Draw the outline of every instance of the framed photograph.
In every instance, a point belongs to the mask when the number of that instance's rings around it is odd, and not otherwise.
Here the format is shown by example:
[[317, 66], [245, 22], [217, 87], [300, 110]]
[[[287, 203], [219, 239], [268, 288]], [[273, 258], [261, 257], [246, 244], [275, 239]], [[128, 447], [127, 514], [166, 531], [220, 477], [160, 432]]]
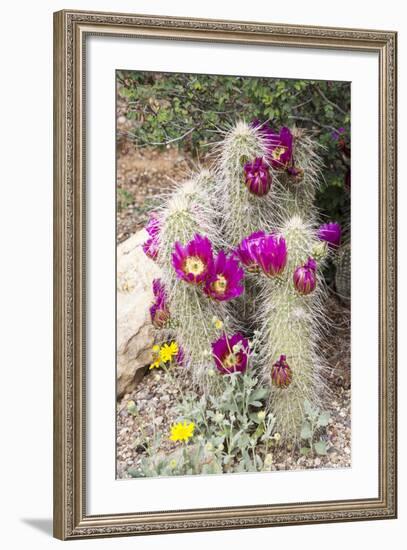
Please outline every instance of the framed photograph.
[[396, 438], [396, 32], [70, 11], [54, 14], [54, 535], [61, 539], [261, 527], [281, 525], [396, 518], [397, 511]]

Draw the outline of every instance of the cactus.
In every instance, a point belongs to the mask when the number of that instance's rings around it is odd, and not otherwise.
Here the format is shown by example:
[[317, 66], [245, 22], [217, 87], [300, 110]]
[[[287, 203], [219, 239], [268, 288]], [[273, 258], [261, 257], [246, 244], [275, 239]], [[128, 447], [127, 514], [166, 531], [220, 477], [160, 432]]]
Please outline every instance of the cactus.
[[351, 251], [350, 244], [345, 244], [340, 248], [335, 262], [336, 266], [335, 283], [337, 292], [340, 298], [345, 304], [349, 304], [351, 295]]
[[[238, 122], [224, 137], [216, 152], [217, 163], [213, 172], [201, 171], [176, 189], [159, 213], [158, 261], [162, 268], [162, 278], [167, 295], [171, 322], [177, 341], [183, 348], [187, 365], [191, 371], [193, 381], [204, 390], [208, 388], [206, 374], [213, 365], [210, 346], [220, 337], [212, 318], [222, 319], [226, 335], [238, 331], [247, 336], [257, 335], [252, 363], [270, 385], [270, 407], [276, 419], [276, 428], [286, 440], [298, 441], [304, 415], [303, 406], [306, 399], [313, 407], [321, 406], [325, 389], [323, 373], [325, 366], [318, 353], [317, 346], [321, 334], [328, 326], [324, 312], [325, 284], [320, 270], [329, 253], [328, 245], [318, 239], [316, 229], [317, 211], [314, 205], [315, 193], [320, 180], [321, 163], [314, 141], [303, 131], [295, 130], [291, 156], [291, 145], [285, 149], [290, 151], [290, 162], [277, 167], [269, 137], [261, 128]], [[216, 253], [225, 248], [228, 253], [257, 230], [265, 232], [264, 239], [278, 252], [270, 255], [270, 250], [259, 246], [253, 253], [258, 264], [252, 269], [247, 264], [244, 295], [227, 302], [214, 301], [202, 291], [202, 285], [188, 283], [175, 271], [172, 258], [175, 243], [185, 245], [199, 234], [209, 239]], [[147, 252], [153, 255], [156, 246], [154, 241]]]
[[257, 196], [249, 192], [244, 183], [244, 165], [246, 161], [261, 157], [266, 157], [267, 151], [267, 142], [258, 129], [252, 127], [241, 121], [236, 124], [234, 128], [227, 132], [217, 151], [218, 168], [216, 173], [217, 183], [217, 200], [220, 209], [221, 221], [220, 233], [224, 246], [234, 247], [239, 244], [244, 237], [264, 227], [269, 221], [270, 215], [273, 211], [273, 201], [269, 192], [266, 196]]
[[[246, 237], [257, 230], [262, 229], [270, 223], [270, 214], [273, 210], [273, 200], [269, 192], [266, 196], [257, 196], [249, 192], [244, 182], [244, 162], [257, 158], [265, 158], [267, 153], [267, 142], [258, 129], [252, 127], [241, 120], [225, 134], [216, 151], [217, 168], [216, 173], [217, 185], [214, 194], [214, 201], [218, 206], [218, 214], [220, 222], [218, 245], [232, 250]], [[256, 306], [257, 291], [256, 286], [256, 278], [247, 272], [244, 283], [245, 291], [241, 297], [228, 307], [230, 314], [235, 319], [235, 326], [244, 333], [248, 332], [248, 324], [254, 313]]]
[[159, 255], [158, 260], [162, 270], [162, 278], [168, 297], [168, 301], [171, 318], [171, 326], [175, 328], [177, 341], [184, 351], [186, 367], [192, 367], [192, 377], [194, 382], [202, 387], [205, 386], [205, 376], [212, 361], [210, 354], [211, 344], [217, 337], [217, 332], [210, 321], [215, 317], [226, 321], [226, 313], [224, 304], [213, 302], [195, 286], [186, 283], [177, 277], [172, 264], [172, 254], [174, 247], [174, 243], [178, 242], [184, 245], [198, 234], [207, 235], [212, 241], [216, 241], [216, 228], [213, 217], [214, 213], [209, 201], [208, 188], [214, 183], [209, 171], [202, 171], [182, 184], [173, 194], [163, 208], [160, 214]]
[[[294, 286], [293, 275], [295, 269], [306, 262], [316, 244], [313, 227], [305, 223], [301, 218], [294, 216], [281, 229], [281, 234], [285, 239], [287, 246], [287, 264], [282, 275], [275, 278], [262, 278], [261, 284], [262, 288], [259, 301], [261, 305], [257, 314], [261, 343], [258, 352], [259, 364], [264, 380], [270, 384], [271, 390], [270, 406], [276, 418], [276, 427], [284, 439], [298, 440], [303, 416], [303, 403], [306, 398], [312, 405], [320, 405], [322, 392], [324, 384], [322, 374], [324, 366], [318, 356], [316, 347], [319, 334], [326, 322], [323, 312], [324, 286], [321, 276], [317, 274], [316, 289], [309, 295], [301, 295]], [[291, 369], [292, 381], [287, 387], [272, 385], [272, 368], [282, 355]]]

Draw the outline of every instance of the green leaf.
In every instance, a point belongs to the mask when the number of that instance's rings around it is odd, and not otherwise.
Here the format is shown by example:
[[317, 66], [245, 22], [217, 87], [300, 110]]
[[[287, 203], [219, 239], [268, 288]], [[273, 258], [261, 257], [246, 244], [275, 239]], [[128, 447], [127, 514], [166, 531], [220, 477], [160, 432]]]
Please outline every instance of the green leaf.
[[262, 405], [262, 403], [260, 401], [256, 400], [252, 400], [248, 403], [251, 403], [249, 404], [255, 407], [261, 407]]
[[309, 454], [311, 449], [308, 447], [301, 447], [300, 450], [300, 454], [305, 456]]
[[304, 423], [301, 430], [300, 437], [303, 439], [309, 439], [312, 437], [312, 433], [310, 424], [307, 422], [305, 423]]
[[328, 425], [330, 420], [330, 416], [329, 412], [324, 411], [319, 415], [318, 422], [318, 427], [323, 427]]
[[326, 455], [327, 453], [327, 445], [325, 441], [321, 440], [314, 444], [315, 451], [320, 455]]

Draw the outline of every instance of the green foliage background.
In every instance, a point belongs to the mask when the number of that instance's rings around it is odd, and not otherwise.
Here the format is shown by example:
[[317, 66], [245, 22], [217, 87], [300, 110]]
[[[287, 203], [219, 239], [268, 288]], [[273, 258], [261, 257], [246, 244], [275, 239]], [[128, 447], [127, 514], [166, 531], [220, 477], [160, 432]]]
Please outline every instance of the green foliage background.
[[117, 75], [118, 96], [125, 99], [128, 106], [126, 115], [132, 122], [132, 130], [126, 134], [140, 147], [174, 145], [201, 159], [205, 156], [209, 144], [220, 140], [219, 129], [224, 129], [239, 119], [251, 120], [257, 118], [262, 121], [269, 120], [273, 128], [296, 125], [310, 129], [323, 147], [324, 173], [324, 182], [317, 201], [323, 217], [327, 220], [338, 220], [346, 227], [349, 223], [350, 195], [346, 180], [350, 159], [341, 150], [332, 134], [340, 128], [344, 128], [343, 136], [349, 149], [350, 123], [350, 82], [294, 80], [248, 77], [119, 71]]

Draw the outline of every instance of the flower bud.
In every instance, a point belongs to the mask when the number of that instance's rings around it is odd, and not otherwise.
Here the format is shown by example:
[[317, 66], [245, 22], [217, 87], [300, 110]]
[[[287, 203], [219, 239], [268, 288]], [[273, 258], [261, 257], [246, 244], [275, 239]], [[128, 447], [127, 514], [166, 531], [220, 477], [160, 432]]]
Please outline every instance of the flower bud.
[[320, 226], [318, 230], [318, 238], [323, 241], [327, 242], [329, 247], [334, 249], [340, 246], [341, 240], [341, 227], [339, 223], [335, 222], [330, 222], [332, 223], [327, 223]]
[[291, 383], [292, 379], [292, 373], [291, 369], [286, 361], [286, 355], [281, 355], [278, 361], [272, 366], [271, 377], [272, 384], [277, 387], [284, 388], [288, 387]]
[[269, 168], [266, 162], [260, 157], [251, 162], [247, 162], [244, 167], [245, 184], [250, 193], [261, 197], [267, 194], [270, 189], [272, 181], [272, 177], [269, 172]]
[[314, 290], [316, 286], [316, 268], [317, 266], [315, 260], [312, 258], [308, 258], [307, 262], [302, 266], [297, 267], [294, 272], [293, 279], [296, 290], [301, 294], [306, 295], [310, 294]]

